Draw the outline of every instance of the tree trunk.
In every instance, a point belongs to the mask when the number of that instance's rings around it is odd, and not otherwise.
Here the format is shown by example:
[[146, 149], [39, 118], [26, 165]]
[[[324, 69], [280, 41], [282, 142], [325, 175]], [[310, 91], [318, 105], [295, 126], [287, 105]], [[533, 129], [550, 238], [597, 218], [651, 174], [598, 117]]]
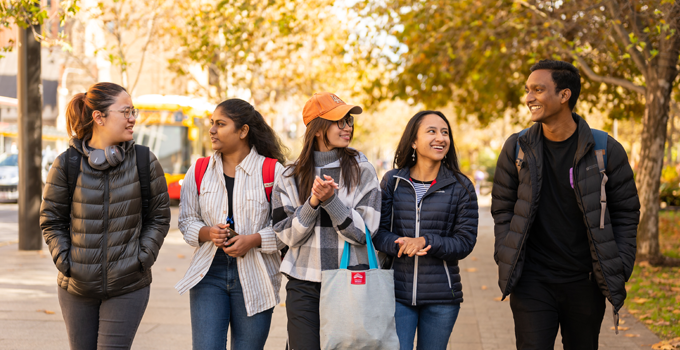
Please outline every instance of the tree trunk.
[[639, 166], [636, 178], [641, 207], [640, 214], [640, 220], [637, 237], [637, 250], [638, 260], [657, 260], [661, 257], [658, 236], [659, 190], [661, 173], [663, 164], [668, 117], [668, 112], [670, 89], [664, 89], [654, 81], [647, 86], [645, 115], [643, 121], [643, 126]]
[[668, 130], [667, 145], [668, 143], [667, 152], [667, 160], [665, 165], [668, 166], [672, 166], [673, 164], [673, 158], [672, 153], [673, 147], [674, 125], [674, 115], [673, 113], [669, 113], [669, 125]]
[[662, 264], [665, 260], [660, 251], [659, 242], [659, 194], [660, 180], [664, 157], [671, 92], [677, 73], [678, 52], [680, 48], [680, 40], [673, 40], [662, 42], [662, 48], [665, 48], [648, 71], [647, 87], [645, 96], [646, 104], [641, 142], [640, 160], [636, 182], [641, 204], [640, 217], [637, 238], [637, 252], [638, 260], [648, 260], [654, 264]]

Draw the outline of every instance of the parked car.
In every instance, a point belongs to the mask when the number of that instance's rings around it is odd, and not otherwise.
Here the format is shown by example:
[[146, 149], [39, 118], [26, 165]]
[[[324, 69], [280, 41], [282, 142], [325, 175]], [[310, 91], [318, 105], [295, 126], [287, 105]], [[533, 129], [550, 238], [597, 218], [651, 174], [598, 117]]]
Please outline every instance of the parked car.
[[17, 187], [19, 178], [18, 159], [18, 154], [14, 153], [7, 153], [0, 156], [1, 161], [0, 162], [0, 202], [16, 202], [18, 198], [18, 189]]
[[[18, 184], [19, 180], [18, 157], [18, 153], [5, 153], [0, 155], [0, 203], [5, 202], [17, 202], [18, 198]], [[50, 154], [46, 155], [44, 151], [41, 167], [41, 176], [43, 188], [48, 173], [54, 159]]]

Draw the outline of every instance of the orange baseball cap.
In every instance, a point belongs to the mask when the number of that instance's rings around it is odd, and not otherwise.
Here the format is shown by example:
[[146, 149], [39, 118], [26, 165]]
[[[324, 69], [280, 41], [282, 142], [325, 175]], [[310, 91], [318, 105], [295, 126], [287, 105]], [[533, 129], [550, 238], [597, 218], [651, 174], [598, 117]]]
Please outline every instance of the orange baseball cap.
[[319, 93], [315, 93], [306, 103], [303, 110], [303, 120], [305, 125], [318, 117], [332, 121], [337, 121], [345, 117], [348, 113], [355, 114], [360, 114], [363, 112], [362, 108], [358, 106], [348, 105], [333, 93], [325, 92], [321, 92]]

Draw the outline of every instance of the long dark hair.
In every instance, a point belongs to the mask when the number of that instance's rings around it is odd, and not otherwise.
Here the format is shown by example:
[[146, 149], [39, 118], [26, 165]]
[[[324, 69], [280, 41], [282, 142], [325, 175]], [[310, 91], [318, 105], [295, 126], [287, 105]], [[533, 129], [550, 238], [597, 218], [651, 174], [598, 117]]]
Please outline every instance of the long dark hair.
[[94, 111], [100, 111], [105, 118], [108, 107], [114, 104], [117, 97], [123, 92], [128, 92], [121, 86], [113, 83], [104, 82], [97, 83], [89, 87], [87, 93], [79, 93], [73, 96], [66, 109], [67, 129], [68, 135], [82, 140], [87, 135], [92, 133], [94, 120], [92, 115]]
[[[329, 143], [326, 133], [330, 126], [335, 122], [320, 118], [317, 118], [308, 123], [304, 136], [303, 147], [299, 157], [294, 164], [294, 168], [290, 175], [294, 177], [298, 188], [299, 199], [302, 204], [310, 197], [313, 184], [315, 178], [314, 167], [314, 151], [319, 149], [315, 135], [318, 131], [322, 131], [324, 144], [328, 147]], [[347, 147], [345, 148], [336, 148], [340, 161], [342, 179], [348, 193], [358, 184], [360, 176], [360, 170], [357, 158], [359, 152], [351, 148]], [[354, 127], [350, 136], [350, 141], [353, 137]]]
[[229, 99], [222, 102], [216, 107], [217, 111], [234, 121], [236, 131], [245, 125], [249, 125], [249, 130], [247, 140], [250, 148], [254, 146], [259, 154], [269, 158], [277, 159], [280, 163], [285, 164], [285, 156], [284, 154], [287, 149], [281, 142], [279, 137], [269, 125], [265, 121], [261, 114], [249, 103], [240, 99]]
[[393, 167], [399, 169], [410, 168], [416, 165], [417, 159], [413, 160], [412, 154], [414, 150], [411, 145], [416, 141], [418, 131], [424, 117], [431, 114], [437, 115], [444, 120], [449, 130], [449, 135], [450, 147], [442, 163], [445, 167], [452, 171], [457, 180], [462, 183], [460, 176], [461, 175], [467, 178], [461, 171], [459, 167], [454, 141], [452, 135], [452, 129], [448, 120], [442, 112], [438, 111], [425, 110], [417, 113], [410, 119], [399, 142], [393, 163]]

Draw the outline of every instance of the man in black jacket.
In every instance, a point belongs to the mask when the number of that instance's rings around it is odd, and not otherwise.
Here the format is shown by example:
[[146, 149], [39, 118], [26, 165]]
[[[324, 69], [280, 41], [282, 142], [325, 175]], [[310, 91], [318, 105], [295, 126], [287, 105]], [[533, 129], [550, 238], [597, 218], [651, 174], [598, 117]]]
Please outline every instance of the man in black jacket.
[[553, 349], [557, 330], [561, 327], [564, 349], [597, 349], [599, 333], [605, 309], [605, 297], [613, 305], [615, 325], [618, 325], [618, 313], [626, 297], [625, 283], [632, 273], [636, 249], [636, 237], [640, 206], [632, 171], [623, 147], [612, 137], [607, 137], [604, 163], [604, 171], [600, 171], [593, 132], [585, 121], [572, 111], [581, 91], [579, 70], [567, 62], [544, 60], [531, 67], [532, 72], [526, 83], [526, 102], [535, 124], [522, 135], [514, 134], [506, 141], [497, 164], [492, 195], [492, 213], [495, 223], [495, 259], [499, 269], [499, 283], [504, 299], [508, 294], [515, 323], [516, 344], [518, 349]]

